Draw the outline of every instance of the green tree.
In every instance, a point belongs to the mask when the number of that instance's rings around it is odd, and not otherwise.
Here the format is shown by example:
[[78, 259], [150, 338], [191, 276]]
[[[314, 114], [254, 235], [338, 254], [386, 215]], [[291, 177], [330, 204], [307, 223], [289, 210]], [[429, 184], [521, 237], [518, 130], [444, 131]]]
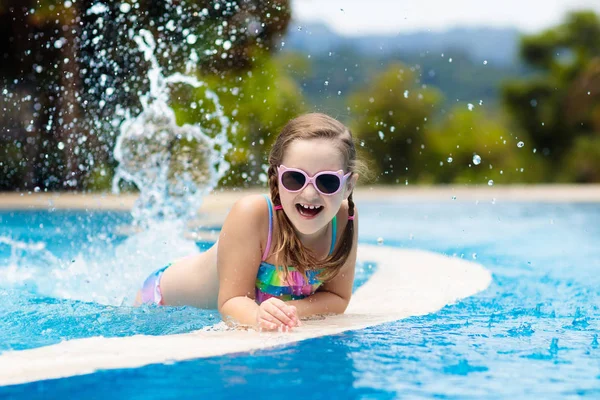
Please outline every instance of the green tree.
[[[535, 148], [548, 159], [549, 170], [544, 180], [581, 180], [588, 181], [598, 175], [588, 173], [589, 165], [570, 161], [568, 157], [581, 156], [584, 151], [581, 143], [592, 143], [600, 134], [600, 75], [599, 71], [600, 59], [600, 18], [594, 12], [575, 12], [568, 15], [564, 23], [539, 34], [523, 37], [521, 44], [521, 55], [525, 62], [537, 69], [537, 76], [529, 81], [513, 81], [506, 84], [503, 90], [503, 102], [517, 126], [525, 131], [531, 140], [530, 146]], [[590, 168], [600, 170], [600, 159], [596, 159], [595, 165]], [[567, 164], [574, 168], [568, 171], [563, 170]], [[575, 145], [579, 150], [572, 150]]]
[[[288, 0], [213, 1], [209, 0], [167, 1], [147, 0], [111, 2], [51, 0], [0, 0], [0, 34], [9, 39], [0, 43], [0, 49], [4, 59], [0, 66], [0, 91], [6, 90], [13, 95], [13, 107], [2, 118], [3, 125], [11, 128], [0, 131], [0, 143], [15, 146], [0, 155], [0, 170], [15, 171], [10, 180], [0, 177], [0, 188], [80, 189], [105, 185], [115, 164], [111, 154], [115, 138], [116, 107], [120, 106], [131, 110], [133, 114], [140, 110], [139, 95], [148, 91], [147, 63], [131, 38], [142, 29], [150, 30], [158, 42], [157, 59], [165, 75], [184, 71], [193, 61], [202, 73], [218, 75], [228, 71], [235, 71], [241, 75], [253, 68], [256, 47], [268, 55], [277, 49], [286, 30], [291, 16]], [[195, 61], [189, 58], [193, 50], [198, 56]]]
[[353, 119], [352, 129], [360, 142], [360, 147], [364, 147], [374, 169], [374, 173], [382, 183], [394, 183], [417, 179], [424, 163], [425, 131], [428, 127], [436, 105], [443, 99], [439, 91], [419, 84], [413, 69], [398, 63], [389, 66], [387, 70], [376, 76], [370, 85], [352, 94], [349, 99], [349, 105]]
[[516, 134], [507, 128], [500, 118], [485, 113], [477, 107], [471, 111], [462, 107], [453, 110], [432, 129], [426, 132], [426, 146], [428, 165], [421, 174], [421, 181], [444, 183], [486, 184], [528, 182], [535, 182], [543, 176], [544, 166], [541, 160], [533, 154], [533, 149], [524, 143], [530, 142], [524, 133]]

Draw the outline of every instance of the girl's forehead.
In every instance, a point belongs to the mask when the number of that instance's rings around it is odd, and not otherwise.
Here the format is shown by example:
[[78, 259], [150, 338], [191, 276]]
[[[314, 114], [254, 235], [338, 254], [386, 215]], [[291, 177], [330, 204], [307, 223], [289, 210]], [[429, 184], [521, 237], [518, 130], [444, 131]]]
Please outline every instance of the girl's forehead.
[[344, 169], [344, 158], [336, 142], [329, 139], [298, 139], [289, 144], [284, 154], [282, 164], [290, 168], [298, 168], [310, 173], [315, 173], [324, 170], [331, 170], [335, 171]]

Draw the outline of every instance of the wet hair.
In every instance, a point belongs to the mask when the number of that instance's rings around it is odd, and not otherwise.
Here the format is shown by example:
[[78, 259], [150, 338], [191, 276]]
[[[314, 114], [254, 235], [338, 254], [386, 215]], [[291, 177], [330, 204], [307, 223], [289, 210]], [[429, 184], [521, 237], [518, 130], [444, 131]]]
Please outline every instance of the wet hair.
[[[272, 202], [276, 206], [281, 204], [277, 168], [282, 162], [285, 153], [291, 143], [297, 140], [328, 139], [335, 143], [343, 156], [344, 162], [344, 173], [351, 172], [356, 173], [358, 169], [362, 169], [362, 163], [357, 160], [356, 150], [351, 132], [344, 124], [327, 115], [319, 113], [308, 113], [300, 116], [290, 121], [284, 126], [272, 147], [269, 155], [268, 182]], [[334, 251], [323, 260], [318, 260], [314, 254], [302, 244], [295, 231], [292, 223], [284, 212], [278, 212], [274, 221], [278, 228], [274, 237], [276, 245], [274, 252], [278, 265], [282, 266], [287, 274], [289, 266], [293, 266], [301, 273], [317, 268], [322, 269], [318, 279], [326, 281], [335, 277], [348, 258], [353, 245], [354, 235], [354, 221], [349, 219], [339, 242], [335, 246]], [[348, 198], [348, 215], [353, 216], [355, 207], [351, 192]]]

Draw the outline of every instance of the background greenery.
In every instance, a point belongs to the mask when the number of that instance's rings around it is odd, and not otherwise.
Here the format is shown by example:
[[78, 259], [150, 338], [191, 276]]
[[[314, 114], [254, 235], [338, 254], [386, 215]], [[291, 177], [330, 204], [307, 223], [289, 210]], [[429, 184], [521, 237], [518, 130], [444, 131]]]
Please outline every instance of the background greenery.
[[[216, 92], [235, 129], [229, 133], [234, 149], [226, 156], [233, 166], [220, 185], [239, 186], [264, 185], [266, 155], [279, 129], [290, 119], [304, 111], [324, 111], [350, 125], [363, 153], [369, 160], [377, 183], [404, 184], [460, 183], [484, 185], [490, 184], [562, 182], [600, 182], [600, 16], [584, 11], [567, 14], [560, 25], [532, 35], [521, 35], [513, 30], [456, 30], [438, 36], [428, 33], [391, 37], [343, 38], [319, 26], [300, 26], [292, 22], [289, 0], [236, 2], [190, 1], [186, 3], [145, 0], [106, 3], [107, 10], [100, 14], [89, 11], [96, 1], [0, 0], [0, 35], [9, 39], [0, 43], [0, 190], [108, 190], [116, 164], [111, 153], [126, 108], [134, 115], [141, 110], [139, 94], [148, 91], [147, 64], [130, 37], [140, 28], [149, 29], [158, 40], [158, 61], [166, 75], [179, 71], [194, 74]], [[179, 123], [200, 124], [209, 134], [217, 129], [203, 118], [208, 106], [203, 106], [204, 91], [176, 86], [170, 99]], [[192, 50], [199, 55], [191, 69], [189, 59]]]

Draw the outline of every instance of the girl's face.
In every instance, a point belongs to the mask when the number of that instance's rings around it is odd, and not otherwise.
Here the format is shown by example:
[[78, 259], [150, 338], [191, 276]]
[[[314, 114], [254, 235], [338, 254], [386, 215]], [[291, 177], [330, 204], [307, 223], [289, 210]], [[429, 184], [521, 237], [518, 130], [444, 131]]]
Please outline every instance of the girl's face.
[[[286, 214], [298, 232], [305, 235], [312, 235], [325, 228], [338, 211], [344, 199], [348, 197], [358, 177], [354, 173], [346, 182], [338, 193], [331, 195], [324, 195], [318, 192], [311, 182], [303, 190], [296, 192], [289, 192], [278, 182], [281, 203]], [[285, 167], [299, 169], [303, 171], [311, 177], [322, 171], [337, 171], [342, 170], [346, 175], [343, 156], [333, 140], [326, 139], [299, 139], [292, 142], [286, 149], [282, 163]], [[305, 210], [304, 206], [314, 206], [313, 210]]]

